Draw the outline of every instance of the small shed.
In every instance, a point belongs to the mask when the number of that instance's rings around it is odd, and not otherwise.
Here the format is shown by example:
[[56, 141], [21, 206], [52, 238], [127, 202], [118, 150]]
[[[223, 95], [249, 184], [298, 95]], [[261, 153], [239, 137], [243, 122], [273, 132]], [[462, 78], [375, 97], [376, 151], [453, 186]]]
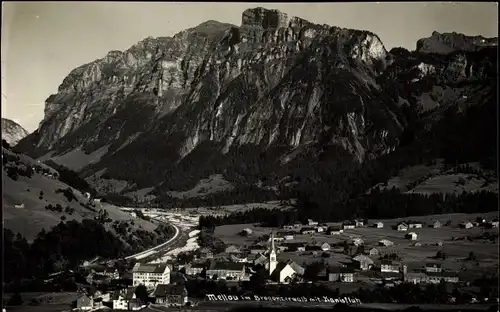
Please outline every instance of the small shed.
[[404, 236], [408, 239], [413, 240], [417, 240], [418, 236], [415, 232], [412, 232], [408, 233]]
[[435, 228], [441, 228], [442, 225], [439, 220], [437, 220], [433, 223], [432, 227]]

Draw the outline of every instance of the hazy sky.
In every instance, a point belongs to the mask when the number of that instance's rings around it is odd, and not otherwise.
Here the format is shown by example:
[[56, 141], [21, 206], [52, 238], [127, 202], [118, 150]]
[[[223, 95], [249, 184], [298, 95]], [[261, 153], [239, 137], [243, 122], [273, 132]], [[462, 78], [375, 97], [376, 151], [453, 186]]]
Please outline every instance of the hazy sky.
[[453, 3], [449, 2], [437, 3], [293, 3], [155, 3], [85, 2], [2, 2], [1, 48], [2, 76], [2, 116], [17, 121], [30, 132], [35, 130], [43, 117], [45, 99], [51, 94], [56, 92], [59, 85], [67, 74], [75, 67], [103, 57], [111, 50], [124, 50], [146, 37], [171, 36], [184, 29], [195, 26], [207, 20], [214, 20], [240, 25], [242, 12], [248, 8], [257, 7], [274, 8], [294, 16], [299, 16], [316, 23], [349, 28], [369, 30], [379, 35], [387, 49], [397, 46], [414, 49], [417, 39], [430, 36], [433, 31], [446, 32], [454, 31], [470, 35], [497, 36], [498, 11], [496, 3]]

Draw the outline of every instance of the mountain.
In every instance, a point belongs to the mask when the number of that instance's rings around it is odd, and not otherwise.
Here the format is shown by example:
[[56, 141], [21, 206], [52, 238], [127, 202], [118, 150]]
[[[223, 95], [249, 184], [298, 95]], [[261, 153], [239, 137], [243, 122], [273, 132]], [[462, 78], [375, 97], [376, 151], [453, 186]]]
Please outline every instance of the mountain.
[[[147, 38], [125, 51], [111, 51], [105, 57], [74, 69], [62, 82], [57, 93], [47, 97], [44, 118], [37, 130], [19, 143], [15, 149], [43, 161], [49, 159], [77, 171], [101, 193], [128, 194], [133, 191], [142, 191], [168, 201], [172, 191], [189, 191], [200, 181], [219, 174], [234, 185], [231, 195], [255, 197], [259, 191], [265, 199], [271, 199], [278, 189], [281, 194], [287, 189], [319, 189], [318, 182], [337, 188], [346, 184], [363, 192], [403, 166], [415, 165], [424, 159], [445, 158], [449, 162], [473, 157], [472, 161], [495, 157], [490, 130], [495, 128], [496, 94], [496, 39], [482, 45], [480, 37], [434, 33], [431, 38], [418, 40], [416, 52], [398, 48], [387, 51], [377, 34], [366, 31], [320, 25], [274, 10], [256, 8], [243, 11], [241, 26], [208, 21], [170, 37]], [[370, 171], [364, 167], [384, 160], [386, 169], [357, 181], [345, 180], [351, 176], [360, 177]], [[475, 127], [463, 139], [455, 137], [469, 126]], [[489, 143], [480, 143], [472, 138], [483, 134]], [[351, 196], [354, 191], [350, 190], [335, 200]], [[452, 141], [444, 143], [445, 132]]]
[[17, 144], [22, 138], [26, 137], [29, 133], [21, 126], [15, 122], [9, 119], [2, 118], [1, 120], [2, 126], [2, 139], [6, 140], [7, 143], [12, 146]]

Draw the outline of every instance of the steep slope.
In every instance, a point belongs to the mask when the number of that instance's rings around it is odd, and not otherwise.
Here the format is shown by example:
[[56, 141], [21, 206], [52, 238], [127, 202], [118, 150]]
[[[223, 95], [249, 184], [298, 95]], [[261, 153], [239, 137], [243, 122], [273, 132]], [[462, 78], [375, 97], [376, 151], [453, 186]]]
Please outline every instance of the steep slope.
[[18, 142], [29, 134], [24, 128], [15, 122], [9, 119], [2, 118], [1, 121], [2, 140], [3, 138], [9, 145], [13, 146], [17, 144]]
[[15, 233], [19, 233], [29, 240], [33, 239], [42, 229], [47, 230], [56, 225], [62, 220], [72, 220], [81, 221], [85, 219], [93, 219], [106, 215], [111, 220], [105, 223], [110, 229], [114, 230], [113, 222], [129, 223], [134, 220], [134, 224], [131, 228], [136, 230], [140, 228], [150, 231], [154, 231], [158, 225], [148, 221], [132, 218], [130, 214], [126, 213], [111, 205], [96, 203], [88, 199], [82, 191], [60, 181], [60, 175], [58, 171], [25, 155], [15, 153], [2, 147], [2, 205], [4, 226]]
[[[371, 32], [319, 25], [273, 10], [258, 8], [243, 12], [241, 27], [209, 21], [170, 37], [145, 39], [124, 52], [112, 51], [106, 57], [75, 69], [63, 80], [58, 93], [47, 98], [45, 118], [37, 131], [22, 141], [16, 149], [44, 159], [85, 164], [84, 158], [93, 159], [79, 172], [98, 187], [105, 180], [113, 182], [99, 191], [127, 193], [135, 189], [155, 187], [155, 194], [167, 194], [172, 190], [190, 190], [199, 181], [215, 174], [222, 174], [231, 182], [271, 186], [291, 174], [296, 179], [298, 168], [314, 166], [316, 171], [326, 167], [333, 172], [379, 158], [414, 139], [418, 131], [425, 132], [440, 122], [443, 112], [450, 107], [464, 107], [485, 102], [493, 96], [491, 79], [496, 77], [496, 46], [472, 51], [463, 43], [446, 44], [453, 53], [436, 54], [428, 40], [421, 41], [415, 53], [396, 48], [388, 53], [379, 38]], [[77, 162], [75, 150], [83, 157]]]

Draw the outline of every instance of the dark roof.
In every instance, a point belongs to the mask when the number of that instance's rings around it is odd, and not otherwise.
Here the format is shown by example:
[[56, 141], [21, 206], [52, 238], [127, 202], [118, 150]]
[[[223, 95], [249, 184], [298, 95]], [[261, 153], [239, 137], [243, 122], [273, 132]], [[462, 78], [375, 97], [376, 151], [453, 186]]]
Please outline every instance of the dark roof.
[[275, 279], [279, 277], [279, 273], [283, 270], [288, 263], [284, 262], [279, 262], [276, 266], [275, 270], [271, 273], [271, 279]]
[[382, 265], [393, 265], [393, 261], [388, 259], [382, 259], [381, 262]]
[[426, 267], [438, 267], [436, 268], [443, 266], [439, 263], [428, 263], [427, 262]]
[[168, 295], [187, 295], [187, 291], [184, 285], [176, 284], [158, 284], [154, 292], [154, 296], [157, 297], [164, 297]]
[[426, 273], [428, 276], [443, 277], [458, 277], [458, 274], [454, 272], [428, 272]]
[[356, 225], [356, 222], [354, 221], [347, 221], [343, 222], [343, 225]]
[[328, 231], [341, 231], [341, 227], [337, 226], [330, 226], [329, 228], [328, 226]]
[[161, 263], [157, 264], [136, 264], [133, 269], [134, 274], [135, 273], [163, 273], [166, 269], [168, 265], [167, 263]]
[[308, 231], [315, 231], [315, 228], [309, 227], [304, 227], [300, 230], [301, 232]]
[[238, 271], [242, 271], [244, 268], [244, 264], [240, 263], [229, 262], [225, 262], [213, 261], [210, 266], [210, 270], [219, 270]]
[[124, 295], [125, 300], [132, 300], [133, 297], [135, 292], [136, 287], [128, 287], [126, 291], [125, 296]]
[[341, 274], [347, 274], [354, 273], [354, 269], [345, 267], [333, 267], [328, 269], [328, 273]]

